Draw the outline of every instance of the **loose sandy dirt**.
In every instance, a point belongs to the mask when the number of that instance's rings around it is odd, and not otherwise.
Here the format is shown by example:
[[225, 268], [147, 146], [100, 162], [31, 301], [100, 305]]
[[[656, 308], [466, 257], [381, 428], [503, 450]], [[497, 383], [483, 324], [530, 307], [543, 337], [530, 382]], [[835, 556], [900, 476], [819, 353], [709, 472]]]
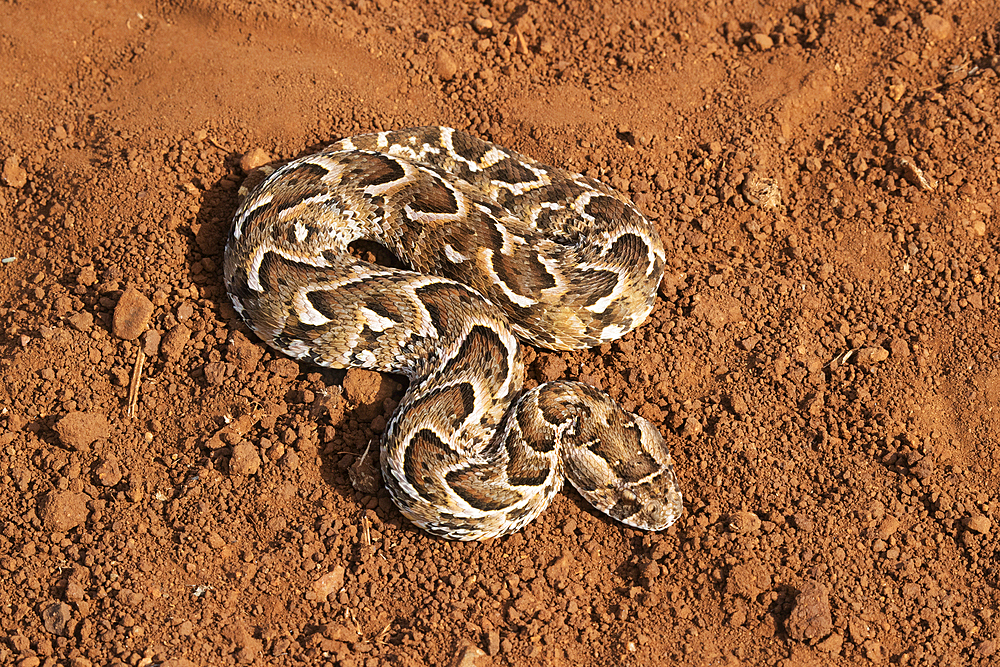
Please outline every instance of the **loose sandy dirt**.
[[[749, 3], [490, 2], [372, 0], [85, 2], [64, 1], [0, 4], [0, 372], [0, 583], [0, 664], [35, 665], [655, 665], [997, 664], [1000, 506], [1000, 284], [998, 256], [1000, 8], [984, 1]], [[530, 353], [532, 381], [565, 378], [591, 382], [660, 426], [672, 448], [687, 501], [683, 519], [662, 534], [645, 534], [613, 523], [568, 490], [524, 532], [483, 545], [430, 539], [403, 520], [383, 490], [369, 496], [352, 489], [347, 470], [382, 431], [404, 387], [400, 378], [319, 370], [275, 355], [238, 322], [221, 286], [221, 251], [249, 159], [289, 159], [349, 134], [427, 124], [460, 127], [536, 158], [596, 176], [629, 193], [660, 229], [668, 248], [669, 268], [652, 319], [621, 342], [574, 354]], [[129, 406], [130, 386], [141, 358], [136, 405]]]

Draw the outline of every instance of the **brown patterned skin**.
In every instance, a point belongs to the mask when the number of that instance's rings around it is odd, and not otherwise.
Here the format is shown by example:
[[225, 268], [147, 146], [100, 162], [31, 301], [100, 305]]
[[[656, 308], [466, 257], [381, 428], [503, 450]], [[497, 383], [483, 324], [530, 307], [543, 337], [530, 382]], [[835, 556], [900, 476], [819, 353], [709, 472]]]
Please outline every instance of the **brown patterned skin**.
[[[235, 309], [263, 340], [289, 355], [333, 368], [360, 367], [408, 375], [411, 384], [388, 426], [381, 451], [382, 475], [397, 506], [413, 523], [434, 534], [462, 540], [486, 539], [518, 530], [545, 509], [566, 478], [598, 509], [629, 525], [649, 530], [665, 529], [679, 517], [682, 504], [669, 453], [654, 425], [624, 411], [608, 396], [580, 382], [551, 382], [525, 392], [519, 338], [552, 349], [576, 349], [618, 338], [643, 322], [651, 309], [663, 269], [664, 251], [656, 231], [625, 197], [595, 180], [540, 164], [450, 128], [431, 127], [354, 137], [278, 168], [249, 195], [236, 214], [225, 255], [224, 278]], [[347, 245], [362, 238], [383, 244], [415, 270], [405, 271], [371, 264], [350, 256]]]

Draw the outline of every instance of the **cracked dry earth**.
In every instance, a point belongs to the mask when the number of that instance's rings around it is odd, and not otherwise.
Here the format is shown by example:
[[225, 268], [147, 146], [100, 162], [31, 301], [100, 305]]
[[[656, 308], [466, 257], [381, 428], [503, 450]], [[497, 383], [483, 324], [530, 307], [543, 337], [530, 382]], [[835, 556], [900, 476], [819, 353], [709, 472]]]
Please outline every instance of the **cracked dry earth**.
[[[1000, 393], [1000, 261], [998, 257], [1000, 11], [994, 2], [862, 0], [759, 3], [666, 3], [404, 0], [65, 1], [0, 3], [0, 457], [0, 663], [18, 665], [609, 665], [984, 665], [997, 664]], [[531, 382], [563, 378], [590, 382], [659, 426], [672, 449], [687, 503], [682, 520], [661, 534], [642, 533], [610, 522], [569, 490], [523, 532], [485, 544], [449, 543], [418, 532], [402, 519], [383, 490], [355, 491], [348, 469], [383, 430], [404, 388], [402, 379], [362, 371], [328, 372], [275, 355], [238, 322], [221, 287], [221, 253], [241, 182], [255, 165], [290, 158], [354, 133], [429, 124], [460, 127], [533, 157], [603, 179], [630, 195], [662, 232], [670, 262], [651, 321], [619, 342], [579, 353], [529, 352]]]

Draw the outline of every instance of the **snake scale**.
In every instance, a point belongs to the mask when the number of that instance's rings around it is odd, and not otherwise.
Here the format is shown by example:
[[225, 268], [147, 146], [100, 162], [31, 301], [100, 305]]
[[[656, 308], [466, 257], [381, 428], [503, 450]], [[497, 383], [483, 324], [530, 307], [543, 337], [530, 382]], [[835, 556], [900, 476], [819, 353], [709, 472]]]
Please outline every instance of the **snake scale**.
[[[566, 479], [597, 509], [626, 524], [648, 530], [663, 530], [679, 517], [683, 505], [669, 452], [657, 428], [588, 384], [558, 380], [525, 390], [521, 340], [557, 351], [584, 348], [617, 339], [642, 323], [651, 311], [666, 257], [657, 231], [625, 196], [596, 180], [539, 163], [462, 132], [444, 127], [428, 127], [351, 137], [279, 167], [249, 194], [235, 215], [225, 252], [224, 279], [235, 309], [263, 341], [290, 356], [333, 368], [359, 367], [408, 376], [410, 385], [385, 430], [380, 459], [384, 482], [402, 514], [428, 532], [451, 539], [482, 540], [519, 530], [547, 507]], [[350, 254], [348, 245], [362, 239], [382, 244], [413, 269], [401, 270], [363, 261]]]

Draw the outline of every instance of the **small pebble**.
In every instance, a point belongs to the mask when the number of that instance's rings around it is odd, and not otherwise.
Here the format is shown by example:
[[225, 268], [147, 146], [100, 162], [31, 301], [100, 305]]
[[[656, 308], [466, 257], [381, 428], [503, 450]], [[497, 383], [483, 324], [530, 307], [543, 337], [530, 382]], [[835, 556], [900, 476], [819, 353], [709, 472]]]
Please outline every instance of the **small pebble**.
[[893, 534], [894, 534], [900, 525], [900, 521], [894, 517], [888, 517], [883, 520], [878, 529], [877, 534], [878, 538], [882, 540], [886, 540]]
[[456, 62], [452, 56], [446, 51], [438, 51], [435, 64], [436, 72], [441, 79], [448, 80], [452, 79], [457, 72], [458, 67]]
[[868, 365], [879, 363], [889, 358], [889, 352], [883, 348], [879, 347], [866, 347], [858, 350], [855, 356], [855, 360], [857, 364]]
[[90, 312], [82, 311], [84, 312], [76, 313], [68, 318], [69, 323], [77, 330], [81, 332], [86, 332], [93, 326], [93, 316]]
[[693, 437], [699, 435], [703, 429], [701, 423], [697, 418], [692, 416], [687, 418], [684, 423], [682, 434], [686, 437]]
[[258, 147], [253, 147], [244, 154], [240, 161], [240, 168], [245, 173], [249, 173], [255, 169], [271, 162], [271, 158], [268, 153]]
[[341, 565], [336, 565], [331, 571], [325, 574], [312, 584], [313, 590], [318, 600], [326, 600], [327, 596], [338, 591], [344, 586], [345, 576], [345, 568]]
[[924, 16], [921, 23], [932, 39], [936, 41], [945, 41], [951, 38], [953, 34], [953, 27], [950, 21], [938, 15], [932, 14]]
[[483, 650], [475, 646], [467, 645], [459, 649], [459, 650], [454, 656], [451, 662], [452, 667], [476, 667], [478, 659], [487, 655]]
[[796, 597], [793, 607], [786, 623], [786, 630], [790, 638], [800, 641], [811, 643], [824, 638], [829, 635], [833, 628], [828, 589], [818, 582], [810, 581], [803, 586], [801, 591]]
[[10, 155], [4, 162], [2, 173], [2, 179], [5, 185], [16, 188], [23, 187], [27, 181], [27, 173], [20, 165], [20, 158], [16, 155]]
[[94, 476], [99, 484], [104, 487], [113, 487], [121, 481], [122, 477], [121, 468], [117, 460], [113, 455], [100, 460], [98, 464], [94, 469]]
[[985, 516], [979, 514], [975, 514], [968, 517], [965, 521], [967, 528], [972, 532], [980, 534], [986, 534], [992, 529], [992, 522]]
[[812, 532], [816, 526], [813, 521], [806, 513], [796, 513], [791, 518], [796, 529], [805, 532]]

